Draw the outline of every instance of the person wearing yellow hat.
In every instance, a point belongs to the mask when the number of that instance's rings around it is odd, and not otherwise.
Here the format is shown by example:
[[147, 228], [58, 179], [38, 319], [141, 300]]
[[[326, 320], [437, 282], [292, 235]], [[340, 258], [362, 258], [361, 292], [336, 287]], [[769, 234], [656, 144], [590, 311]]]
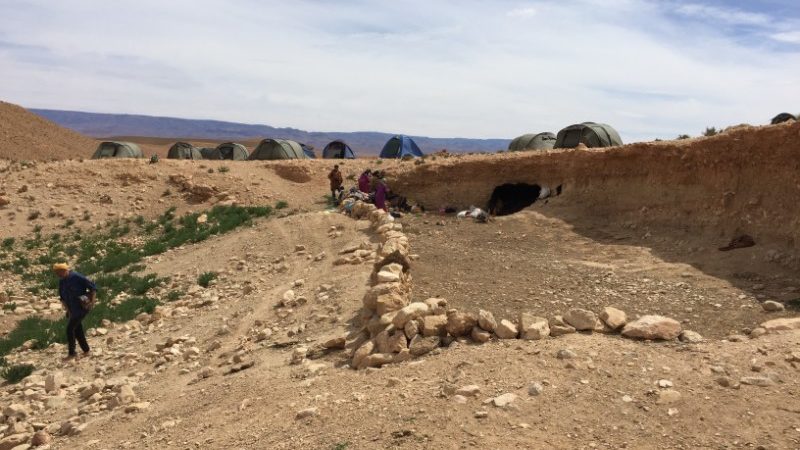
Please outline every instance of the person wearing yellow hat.
[[96, 284], [80, 273], [70, 270], [67, 263], [58, 263], [53, 265], [53, 270], [59, 279], [59, 296], [66, 312], [68, 322], [67, 326], [68, 358], [76, 358], [76, 340], [85, 355], [89, 355], [90, 349], [82, 325], [82, 321], [96, 301]]

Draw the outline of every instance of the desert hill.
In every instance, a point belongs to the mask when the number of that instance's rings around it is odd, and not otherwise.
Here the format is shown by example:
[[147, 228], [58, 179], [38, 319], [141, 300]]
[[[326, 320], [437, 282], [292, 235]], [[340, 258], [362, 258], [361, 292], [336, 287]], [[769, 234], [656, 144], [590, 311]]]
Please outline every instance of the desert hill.
[[0, 159], [25, 160], [42, 160], [90, 157], [97, 145], [94, 139], [84, 136], [72, 130], [60, 126], [19, 106], [0, 101]]
[[[276, 449], [583, 448], [592, 449], [797, 448], [800, 444], [800, 280], [796, 204], [800, 123], [736, 129], [713, 137], [612, 148], [490, 155], [438, 155], [415, 161], [340, 161], [348, 187], [365, 168], [385, 170], [390, 188], [428, 211], [392, 219], [362, 203], [351, 204], [350, 215], [327, 205], [329, 160], [272, 162], [101, 160], [19, 163], [0, 161], [0, 268], [6, 275], [0, 282], [0, 346], [8, 368], [31, 370], [21, 381], [0, 385], [0, 449], [48, 441], [52, 448], [265, 448]], [[65, 259], [101, 283], [101, 303], [86, 320], [93, 355], [65, 362], [60, 308], [49, 277], [48, 263]], [[548, 187], [553, 195], [540, 199], [522, 190], [512, 192], [530, 202], [521, 210], [481, 223], [439, 211], [487, 205], [497, 187], [507, 184]], [[720, 252], [734, 237], [750, 235], [753, 245]]]
[[[394, 134], [377, 132], [312, 132], [291, 128], [278, 128], [265, 125], [246, 124], [211, 120], [199, 120], [139, 115], [94, 113], [41, 109], [33, 109], [34, 112], [63, 126], [97, 138], [106, 138], [116, 136], [135, 136], [197, 141], [257, 141], [262, 138], [277, 138], [288, 139], [312, 145], [320, 152], [326, 144], [336, 139], [345, 139], [357, 154], [370, 155], [378, 154], [386, 142]], [[433, 152], [443, 149], [458, 152], [493, 152], [506, 149], [510, 140], [501, 139], [432, 138], [414, 136], [415, 141], [426, 152]]]

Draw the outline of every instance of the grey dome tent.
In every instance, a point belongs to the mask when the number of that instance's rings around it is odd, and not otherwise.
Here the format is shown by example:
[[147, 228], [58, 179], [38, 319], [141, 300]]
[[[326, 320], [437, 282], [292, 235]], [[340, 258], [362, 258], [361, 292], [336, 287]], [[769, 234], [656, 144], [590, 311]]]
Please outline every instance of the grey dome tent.
[[171, 146], [168, 152], [167, 157], [169, 159], [181, 159], [200, 160], [204, 158], [199, 149], [198, 149], [191, 144], [184, 142], [177, 142]]
[[410, 137], [403, 135], [396, 135], [387, 141], [380, 154], [380, 158], [403, 158], [408, 156], [413, 157], [420, 157], [424, 156], [422, 152], [415, 142]]
[[294, 141], [281, 139], [263, 139], [250, 156], [249, 160], [273, 160], [296, 159], [309, 159], [300, 144]]
[[306, 156], [310, 159], [316, 159], [317, 157], [314, 151], [314, 147], [303, 143], [299, 143], [302, 149]]
[[556, 141], [556, 135], [550, 132], [545, 132], [537, 134], [526, 134], [513, 139], [509, 145], [508, 150], [511, 151], [540, 150], [546, 150], [553, 149]]
[[581, 142], [590, 148], [603, 147], [610, 147], [622, 145], [622, 141], [616, 130], [609, 125], [605, 124], [590, 122], [586, 122], [569, 126], [559, 131], [556, 140], [554, 148], [576, 148]]
[[145, 157], [138, 145], [128, 142], [106, 141], [100, 143], [97, 149], [91, 159], [118, 158], [141, 158]]
[[796, 120], [798, 120], [799, 119], [795, 116], [789, 113], [784, 112], [779, 114], [772, 119], [771, 122], [773, 125], [785, 122]]
[[203, 159], [210, 159], [215, 149], [215, 148], [206, 147], [202, 147], [198, 149]]
[[323, 158], [330, 159], [355, 159], [356, 157], [353, 151], [349, 145], [342, 140], [335, 140], [326, 145], [323, 151]]
[[236, 143], [229, 142], [218, 145], [211, 153], [207, 159], [218, 160], [247, 160], [249, 155], [248, 151], [243, 145]]

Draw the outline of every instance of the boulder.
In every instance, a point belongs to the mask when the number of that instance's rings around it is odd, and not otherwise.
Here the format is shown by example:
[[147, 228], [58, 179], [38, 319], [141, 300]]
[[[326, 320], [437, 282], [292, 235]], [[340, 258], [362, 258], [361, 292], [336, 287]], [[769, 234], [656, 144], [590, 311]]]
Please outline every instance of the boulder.
[[470, 335], [473, 341], [480, 343], [488, 342], [491, 338], [491, 333], [485, 330], [480, 327], [476, 326], [472, 330]]
[[443, 336], [447, 334], [447, 327], [448, 321], [447, 316], [441, 315], [431, 315], [423, 318], [422, 322], [421, 331], [422, 335], [426, 337], [437, 336]]
[[407, 300], [405, 296], [398, 293], [391, 293], [378, 296], [375, 303], [376, 311], [379, 315], [383, 315], [389, 312], [398, 311], [405, 307], [407, 304]]
[[796, 330], [800, 329], [800, 317], [793, 318], [789, 318], [775, 319], [765, 322], [760, 325], [761, 328], [765, 329], [768, 333], [780, 331]]
[[375, 343], [371, 340], [366, 342], [355, 351], [353, 355], [351, 363], [351, 367], [355, 368], [359, 368], [364, 360], [368, 356], [372, 353], [375, 348]]
[[481, 328], [486, 331], [490, 332], [494, 332], [497, 326], [497, 322], [491, 312], [484, 310], [480, 310], [478, 316], [478, 323]]
[[419, 334], [420, 330], [419, 321], [417, 320], [410, 320], [405, 324], [404, 331], [406, 337], [410, 340]]
[[622, 335], [630, 338], [654, 340], [671, 340], [676, 338], [680, 335], [682, 328], [679, 322], [673, 319], [657, 315], [646, 315], [632, 322], [627, 323], [622, 330]]
[[494, 331], [498, 338], [503, 339], [516, 339], [519, 333], [516, 325], [506, 319], [502, 319]]
[[435, 315], [442, 315], [446, 314], [447, 306], [447, 300], [440, 298], [428, 298], [424, 302], [429, 308], [429, 313]]
[[418, 335], [411, 342], [409, 348], [411, 355], [416, 356], [420, 356], [428, 353], [439, 347], [440, 339], [438, 336], [423, 337]]
[[30, 444], [35, 447], [46, 445], [52, 442], [52, 437], [48, 432], [44, 430], [37, 431], [32, 437]]
[[506, 393], [501, 395], [500, 395], [491, 399], [491, 403], [496, 407], [500, 408], [504, 408], [508, 407], [518, 398], [516, 394], [510, 393]]
[[578, 308], [572, 308], [563, 317], [564, 322], [573, 327], [579, 331], [592, 330], [596, 327], [597, 317], [592, 311]]
[[550, 333], [550, 327], [547, 319], [527, 313], [520, 313], [519, 322], [519, 328], [520, 338], [528, 340], [539, 340], [548, 337]]
[[686, 343], [698, 343], [703, 342], [704, 338], [698, 333], [693, 331], [687, 330], [683, 330], [679, 336], [679, 341]]
[[550, 335], [554, 337], [577, 332], [575, 328], [565, 323], [562, 316], [557, 315], [549, 320]]
[[625, 312], [616, 308], [612, 307], [605, 307], [598, 317], [612, 330], [617, 330], [623, 327], [627, 322], [627, 317]]
[[780, 312], [785, 310], [784, 304], [776, 301], [769, 300], [762, 303], [761, 305], [764, 311], [769, 312]]
[[453, 337], [460, 337], [471, 333], [472, 328], [477, 325], [477, 318], [473, 315], [469, 313], [463, 313], [459, 312], [455, 309], [448, 310], [446, 315], [447, 319], [446, 331]]
[[394, 359], [394, 355], [387, 353], [374, 353], [369, 355], [361, 361], [361, 364], [357, 367], [358, 369], [369, 368], [374, 368], [383, 366], [383, 365], [392, 363]]
[[420, 302], [414, 302], [400, 309], [394, 317], [393, 322], [394, 326], [399, 329], [403, 329], [408, 321], [424, 316], [428, 313], [429, 307], [426, 303]]
[[27, 443], [30, 438], [30, 434], [26, 433], [16, 433], [18, 434], [13, 434], [0, 439], [0, 450], [9, 450], [13, 449], [18, 446], [22, 446], [23, 444]]
[[45, 389], [47, 393], [57, 392], [66, 382], [63, 372], [58, 371], [50, 374], [46, 377], [45, 382]]

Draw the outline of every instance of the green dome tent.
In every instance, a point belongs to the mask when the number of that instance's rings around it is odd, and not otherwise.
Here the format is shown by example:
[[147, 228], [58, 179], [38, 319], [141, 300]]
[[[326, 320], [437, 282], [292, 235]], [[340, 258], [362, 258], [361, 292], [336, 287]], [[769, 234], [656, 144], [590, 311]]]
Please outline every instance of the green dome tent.
[[118, 158], [143, 158], [144, 155], [139, 146], [133, 143], [127, 142], [106, 141], [100, 143], [97, 149], [91, 159]]
[[243, 145], [236, 143], [229, 142], [218, 145], [211, 153], [207, 159], [218, 160], [247, 160], [249, 155], [248, 151]]
[[543, 150], [553, 149], [556, 139], [556, 135], [550, 132], [544, 132], [537, 134], [526, 134], [518, 137], [511, 141], [508, 148], [509, 151]]
[[590, 148], [603, 147], [610, 147], [623, 145], [621, 138], [615, 129], [609, 125], [591, 122], [586, 122], [569, 126], [559, 131], [556, 140], [554, 148], [576, 148], [581, 142]]
[[779, 114], [772, 119], [771, 122], [773, 125], [785, 122], [796, 120], [798, 120], [799, 119], [795, 116], [789, 113], [784, 112]]
[[281, 139], [263, 139], [250, 156], [249, 160], [273, 160], [296, 159], [309, 159], [302, 146], [298, 143], [294, 141]]
[[184, 142], [178, 142], [173, 144], [169, 150], [167, 156], [168, 159], [183, 159], [198, 160], [203, 159], [203, 155], [201, 154], [200, 150], [195, 147], [191, 144]]
[[204, 147], [198, 149], [203, 159], [210, 159], [215, 149], [216, 148]]

